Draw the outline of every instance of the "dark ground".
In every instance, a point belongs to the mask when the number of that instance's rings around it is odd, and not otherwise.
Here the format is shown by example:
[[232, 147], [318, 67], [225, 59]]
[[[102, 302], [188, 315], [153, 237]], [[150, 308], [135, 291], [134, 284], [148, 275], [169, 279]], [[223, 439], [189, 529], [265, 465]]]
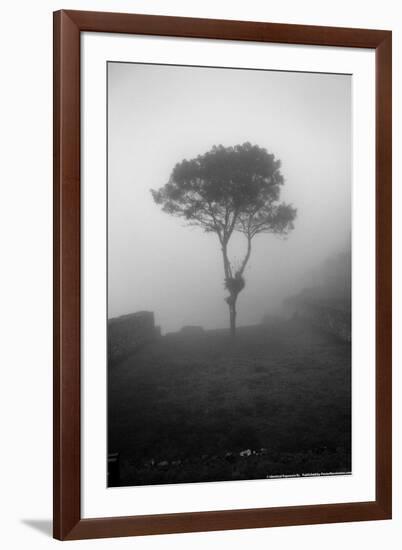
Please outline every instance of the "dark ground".
[[139, 485], [243, 479], [257, 479], [280, 475], [347, 472], [351, 471], [351, 345], [294, 321], [280, 321], [270, 325], [241, 328], [234, 344], [226, 331], [209, 331], [197, 336], [168, 335], [143, 348], [133, 356], [109, 369], [108, 396], [109, 418], [109, 453], [120, 453], [120, 481], [109, 480], [109, 485]]

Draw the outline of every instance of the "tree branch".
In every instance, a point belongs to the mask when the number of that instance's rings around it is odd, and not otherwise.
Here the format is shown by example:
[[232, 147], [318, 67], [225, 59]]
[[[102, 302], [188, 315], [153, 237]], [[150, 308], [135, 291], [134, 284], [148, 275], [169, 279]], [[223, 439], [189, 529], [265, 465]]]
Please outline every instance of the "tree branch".
[[224, 268], [225, 278], [228, 279], [232, 278], [232, 270], [230, 261], [227, 254], [227, 244], [223, 242], [222, 247], [222, 252], [223, 256]]
[[237, 272], [238, 274], [242, 276], [244, 272], [246, 266], [249, 260], [251, 253], [251, 245], [252, 237], [249, 235], [247, 238], [247, 249], [246, 254], [244, 258], [240, 268]]

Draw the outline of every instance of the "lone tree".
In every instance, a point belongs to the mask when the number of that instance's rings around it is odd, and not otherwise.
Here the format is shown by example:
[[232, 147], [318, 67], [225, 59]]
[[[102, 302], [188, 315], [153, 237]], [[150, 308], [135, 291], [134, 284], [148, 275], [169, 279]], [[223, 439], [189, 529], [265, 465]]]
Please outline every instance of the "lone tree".
[[[244, 272], [250, 257], [253, 238], [260, 233], [272, 233], [278, 235], [286, 235], [293, 227], [296, 211], [291, 205], [279, 202], [280, 192], [284, 179], [280, 171], [281, 162], [265, 149], [248, 143], [232, 147], [215, 146], [208, 152], [191, 160], [184, 160], [175, 166], [168, 182], [158, 190], [150, 190], [155, 202], [162, 206], [162, 210], [172, 215], [184, 218], [190, 225], [202, 227], [206, 232], [214, 232], [218, 237], [223, 257], [224, 283], [229, 295], [225, 299], [229, 307], [231, 335], [236, 336], [236, 304], [238, 296], [245, 286]], [[234, 231], [238, 231], [245, 236], [247, 244], [245, 255], [239, 265], [235, 266], [228, 256], [228, 243]]]

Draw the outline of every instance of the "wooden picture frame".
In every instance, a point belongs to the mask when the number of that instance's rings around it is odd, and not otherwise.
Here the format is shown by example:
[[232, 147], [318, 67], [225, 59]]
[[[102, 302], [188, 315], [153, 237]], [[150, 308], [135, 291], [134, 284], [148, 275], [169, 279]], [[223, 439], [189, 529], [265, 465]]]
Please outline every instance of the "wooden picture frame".
[[[392, 36], [390, 31], [321, 27], [253, 22], [62, 10], [54, 13], [54, 537], [61, 540], [236, 529], [356, 521], [391, 519], [392, 500], [391, 405], [391, 115], [391, 48]], [[181, 37], [375, 49], [376, 64], [376, 497], [375, 501], [268, 508], [228, 510], [206, 512], [82, 519], [80, 500], [81, 487], [80, 460], [81, 417], [80, 412], [80, 327], [81, 311], [80, 290], [81, 240], [80, 217], [80, 35], [83, 31]]]

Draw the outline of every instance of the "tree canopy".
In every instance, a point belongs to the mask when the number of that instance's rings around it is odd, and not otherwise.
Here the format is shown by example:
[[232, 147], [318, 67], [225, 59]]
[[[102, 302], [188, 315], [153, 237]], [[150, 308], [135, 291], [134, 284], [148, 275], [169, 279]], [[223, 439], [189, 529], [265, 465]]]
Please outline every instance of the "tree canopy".
[[234, 230], [245, 234], [247, 238], [252, 238], [259, 233], [287, 234], [293, 227], [296, 210], [289, 205], [278, 202], [284, 179], [280, 171], [280, 160], [263, 148], [249, 143], [232, 147], [215, 146], [208, 152], [191, 160], [184, 160], [175, 166], [168, 182], [158, 190], [152, 190], [153, 199], [167, 213], [184, 218], [191, 225], [198, 225], [208, 232], [215, 232], [222, 243], [227, 243]]

